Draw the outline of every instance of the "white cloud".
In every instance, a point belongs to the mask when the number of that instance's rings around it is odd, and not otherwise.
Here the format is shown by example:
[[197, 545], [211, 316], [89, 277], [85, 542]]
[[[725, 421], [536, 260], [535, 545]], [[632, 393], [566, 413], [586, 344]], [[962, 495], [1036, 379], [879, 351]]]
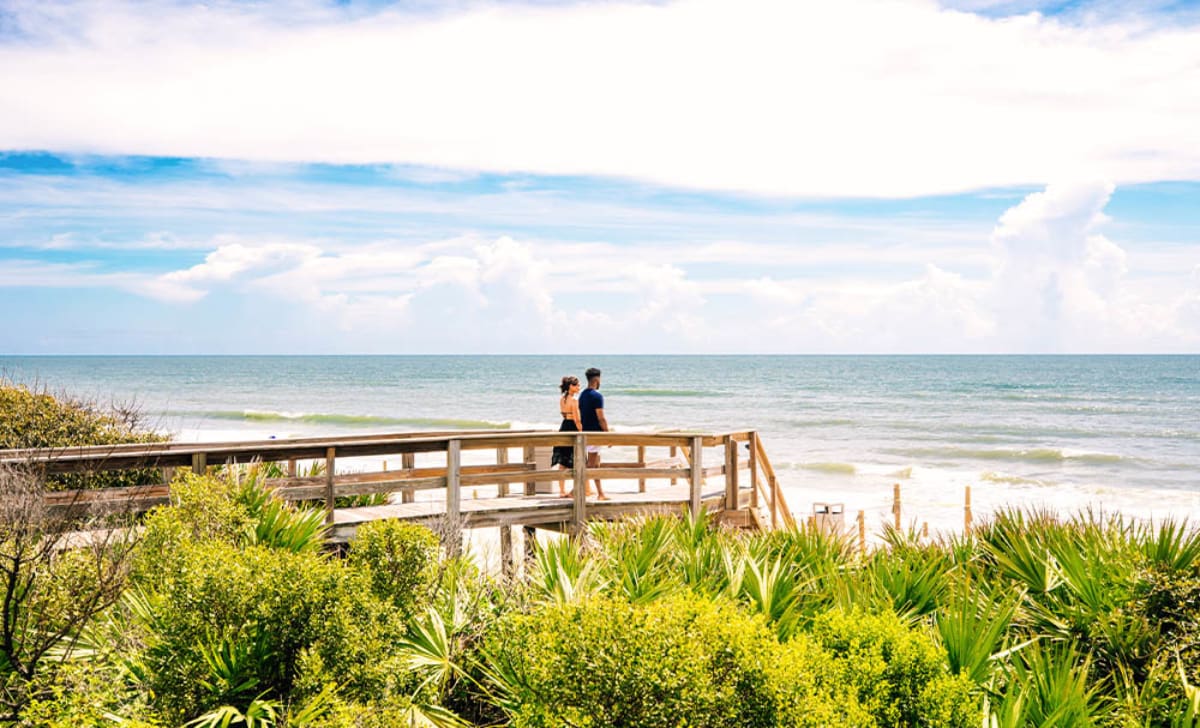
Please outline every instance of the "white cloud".
[[16, 8], [35, 40], [0, 49], [0, 66], [21, 71], [0, 78], [0, 148], [207, 157], [260, 161], [395, 162], [445, 170], [610, 175], [686, 187], [733, 189], [775, 194], [903, 196], [1019, 184], [1085, 174], [1125, 182], [1200, 177], [1200, 27], [1147, 27], [1123, 19], [1100, 25], [1069, 25], [1034, 14], [996, 20], [946, 9], [926, 0], [850, 0], [839, 2], [681, 0], [665, 4], [585, 4], [546, 8], [485, 6], [456, 14], [416, 16], [393, 11], [347, 21], [326, 10], [278, 22], [235, 5], [181, 7], [173, 4], [64, 3]]
[[1104, 213], [1113, 186], [1087, 182], [1052, 185], [1027, 197], [1001, 215], [990, 238], [981, 231], [970, 258], [987, 264], [956, 271], [962, 244], [922, 250], [895, 245], [880, 253], [882, 265], [864, 271], [870, 250], [851, 245], [839, 260], [839, 246], [787, 246], [729, 242], [692, 246], [670, 243], [637, 246], [461, 236], [415, 244], [384, 240], [353, 246], [334, 241], [214, 237], [202, 262], [163, 274], [112, 272], [96, 264], [55, 264], [30, 261], [0, 261], [0, 287], [113, 288], [181, 306], [174, 311], [203, 321], [205, 306], [238, 306], [247, 331], [284, 325], [276, 314], [287, 312], [292, 330], [278, 332], [280, 341], [302, 341], [321, 330], [339, 350], [391, 352], [881, 352], [1180, 352], [1200, 349], [1200, 260], [1193, 245], [1155, 259], [1151, 275], [1136, 276], [1135, 258], [1105, 234], [1110, 225]]

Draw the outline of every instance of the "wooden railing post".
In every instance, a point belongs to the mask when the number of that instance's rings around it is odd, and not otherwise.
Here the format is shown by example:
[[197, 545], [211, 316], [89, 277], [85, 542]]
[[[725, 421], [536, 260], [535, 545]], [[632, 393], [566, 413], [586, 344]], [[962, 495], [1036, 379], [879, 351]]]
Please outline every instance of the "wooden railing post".
[[[672, 467], [674, 467], [674, 461], [677, 456], [678, 452], [677, 446], [673, 445], [669, 449], [669, 456], [672, 463]], [[677, 478], [672, 477], [670, 481], [670, 486], [677, 486]]]
[[297, 460], [294, 458], [292, 458], [287, 460], [287, 473], [288, 477], [296, 477], [297, 473]]
[[461, 442], [456, 439], [450, 439], [447, 445], [446, 490], [446, 520], [444, 536], [447, 540], [446, 549], [451, 556], [456, 556], [461, 553], [462, 540], [461, 493], [460, 483], [461, 463]]
[[750, 502], [751, 508], [757, 511], [759, 507], [759, 487], [757, 463], [757, 431], [751, 431], [748, 436], [748, 462], [750, 482]]
[[738, 478], [738, 461], [737, 444], [731, 435], [727, 435], [724, 439], [725, 459], [725, 509], [731, 511], [736, 511], [739, 507]]
[[[508, 448], [504, 447], [496, 449], [496, 465], [504, 465], [508, 464]], [[498, 490], [497, 495], [500, 497], [505, 497], [509, 495], [509, 485], [506, 481], [498, 484]]]
[[[645, 468], [646, 464], [645, 456], [646, 454], [646, 446], [638, 446], [637, 451], [637, 459], [640, 467]], [[642, 493], [646, 492], [646, 478], [640, 478], [638, 482], [638, 492]]]
[[[531, 446], [525, 446], [523, 450], [523, 460], [526, 465], [534, 465], [536, 469], [536, 457], [535, 448]], [[528, 481], [524, 483], [524, 495], [528, 496], [532, 496], [536, 495], [536, 481]]]
[[200, 475], [206, 474], [207, 470], [207, 455], [204, 453], [197, 453], [192, 455], [192, 469], [195, 474]]
[[[403, 453], [401, 456], [401, 466], [403, 470], [410, 471], [415, 468], [415, 453]], [[401, 491], [401, 495], [402, 503], [412, 503], [415, 499], [415, 494], [414, 490], [410, 488], [406, 488]], [[411, 473], [406, 473], [406, 477], [411, 477]]]
[[[511, 525], [503, 525], [499, 527], [500, 533], [500, 546], [501, 572], [503, 576], [508, 577], [514, 576], [513, 532]], [[496, 465], [506, 465], [508, 461], [508, 447], [502, 447], [496, 449]], [[506, 481], [497, 485], [497, 497], [506, 497], [509, 493], [509, 485]]]
[[690, 454], [691, 467], [689, 478], [689, 485], [690, 489], [689, 500], [690, 511], [693, 517], [698, 517], [701, 511], [701, 493], [703, 472], [702, 467], [703, 438], [695, 435], [692, 439]]
[[574, 450], [574, 464], [573, 517], [572, 532], [577, 535], [582, 533], [586, 523], [586, 498], [588, 486], [587, 475], [586, 435], [579, 433], [575, 435]]
[[325, 497], [326, 523], [332, 525], [334, 521], [335, 492], [334, 487], [335, 465], [335, 460], [336, 448], [330, 446], [326, 451], [325, 474]]

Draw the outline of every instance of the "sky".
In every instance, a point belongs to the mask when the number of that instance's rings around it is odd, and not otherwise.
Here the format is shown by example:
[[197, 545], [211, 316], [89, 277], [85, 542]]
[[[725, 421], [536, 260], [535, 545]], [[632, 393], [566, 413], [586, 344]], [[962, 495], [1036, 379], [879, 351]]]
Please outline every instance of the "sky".
[[0, 354], [461, 353], [1200, 353], [1200, 1], [844, 0], [833, 3], [757, 0], [454, 2], [0, 2]]

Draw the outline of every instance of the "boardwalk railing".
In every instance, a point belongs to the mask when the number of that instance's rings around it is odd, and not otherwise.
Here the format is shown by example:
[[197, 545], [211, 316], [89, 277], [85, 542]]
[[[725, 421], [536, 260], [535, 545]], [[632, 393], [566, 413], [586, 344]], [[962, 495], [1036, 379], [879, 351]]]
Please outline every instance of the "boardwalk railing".
[[[169, 485], [177, 468], [206, 472], [209, 467], [265, 462], [287, 463], [286, 476], [263, 481], [284, 499], [323, 502], [334, 540], [348, 540], [359, 522], [389, 517], [441, 521], [445, 531], [488, 526], [505, 528], [513, 525], [579, 531], [592, 518], [609, 519], [639, 512], [674, 511], [684, 505], [694, 514], [705, 508], [740, 526], [768, 528], [795, 525], [758, 432], [569, 433], [503, 430], [404, 433], [362, 436], [217, 443], [164, 443], [33, 450], [0, 450], [0, 465], [31, 468], [45, 476], [154, 468], [162, 473], [162, 484], [116, 489], [48, 493], [50, 506], [82, 505], [98, 511], [112, 510], [120, 505], [137, 512], [169, 501]], [[637, 481], [637, 493], [625, 490], [606, 502], [586, 499], [586, 481]], [[400, 493], [399, 505], [335, 509], [337, 497]], [[548, 467], [539, 455], [554, 447], [572, 447], [575, 455], [573, 472]], [[538, 483], [572, 480], [574, 497], [569, 501], [538, 494]], [[355, 459], [370, 458], [376, 469], [382, 456], [401, 466], [369, 472], [353, 472]], [[587, 446], [604, 448], [600, 467], [587, 467]], [[322, 464], [318, 475], [298, 475], [301, 462]], [[444, 491], [444, 498], [431, 497], [418, 504], [417, 492]], [[707, 485], [716, 477], [724, 480], [720, 490]], [[479, 488], [496, 488], [479, 499]], [[462, 494], [469, 489], [472, 496], [466, 503]], [[509, 458], [513, 449], [520, 452], [520, 458]]]

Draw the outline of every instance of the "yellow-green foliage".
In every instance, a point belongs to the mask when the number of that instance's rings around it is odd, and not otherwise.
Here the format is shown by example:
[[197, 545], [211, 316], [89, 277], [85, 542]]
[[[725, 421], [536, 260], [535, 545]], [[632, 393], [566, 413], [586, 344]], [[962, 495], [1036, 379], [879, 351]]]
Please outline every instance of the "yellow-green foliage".
[[[90, 402], [31, 391], [26, 387], [0, 381], [0, 449], [38, 448], [156, 442], [167, 440], [164, 436], [137, 430], [137, 412], [107, 411]], [[71, 475], [54, 477], [50, 484], [52, 488], [66, 489], [128, 486], [156, 482], [161, 477], [157, 471], [140, 470], [110, 473], [94, 476]]]
[[427, 599], [436, 565], [439, 546], [437, 537], [426, 527], [388, 520], [365, 523], [359, 527], [351, 546], [347, 561], [351, 568], [363, 570], [368, 576], [374, 592], [378, 597], [389, 601], [406, 616], [411, 616], [417, 606]]
[[[300, 551], [256, 540], [255, 510], [262, 511], [262, 493], [252, 493], [211, 476], [199, 476], [183, 473], [172, 486], [174, 505], [157, 509], [149, 515], [136, 566], [134, 602], [124, 605], [129, 647], [138, 652], [139, 673], [154, 713], [173, 726], [225, 704], [242, 707], [259, 695], [289, 703], [319, 693], [330, 681], [336, 682], [342, 700], [388, 706], [415, 693], [418, 682], [396, 649], [406, 627], [404, 614], [372, 591], [372, 573], [311, 549]], [[422, 573], [405, 575], [406, 583], [427, 582], [433, 566], [427, 560], [417, 560]], [[411, 609], [425, 605], [412, 597]]]
[[978, 726], [980, 718], [972, 692], [972, 684], [966, 677], [949, 675], [944, 655], [927, 634], [909, 628], [894, 614], [873, 615], [835, 610], [818, 617], [813, 624], [812, 635], [816, 642], [835, 655], [835, 673], [856, 691], [860, 702], [876, 719], [880, 726], [907, 726], [933, 728]]
[[532, 614], [514, 617], [497, 627], [487, 642], [488, 661], [505, 699], [514, 727], [637, 725], [645, 727], [817, 725], [821, 723], [781, 723], [775, 717], [780, 706], [788, 716], [823, 715], [843, 724], [846, 712], [813, 675], [818, 663], [809, 668], [803, 650], [791, 652], [787, 669], [776, 668], [780, 647], [766, 623], [729, 605], [694, 596], [678, 594], [643, 606], [601, 597], [577, 604], [547, 607]]

